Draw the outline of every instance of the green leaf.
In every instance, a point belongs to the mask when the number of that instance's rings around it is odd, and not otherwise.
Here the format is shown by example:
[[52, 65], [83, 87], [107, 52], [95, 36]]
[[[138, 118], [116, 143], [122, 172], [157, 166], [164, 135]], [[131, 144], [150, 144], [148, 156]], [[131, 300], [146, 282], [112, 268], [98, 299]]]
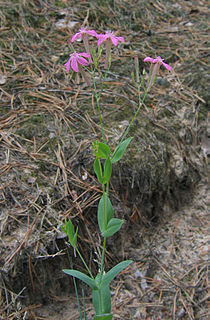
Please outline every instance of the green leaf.
[[107, 227], [107, 228], [103, 233], [102, 231], [102, 236], [105, 237], [109, 237], [116, 233], [121, 227], [123, 223], [123, 220], [115, 218], [113, 218], [108, 222]]
[[105, 231], [105, 218], [104, 205], [103, 196], [102, 196], [99, 202], [98, 207], [97, 215], [99, 228], [102, 234], [103, 231]]
[[100, 315], [109, 314], [111, 311], [111, 295], [109, 286], [108, 285], [106, 286], [101, 286], [101, 288], [97, 290], [93, 290], [92, 292], [92, 296], [93, 304], [96, 314], [96, 315]]
[[114, 163], [120, 160], [123, 156], [130, 142], [133, 138], [134, 137], [130, 137], [128, 138], [119, 144], [116, 148], [111, 158], [111, 162]]
[[113, 279], [123, 270], [129, 266], [132, 262], [132, 260], [127, 260], [122, 262], [121, 262], [115, 266], [104, 275], [101, 283], [100, 287], [104, 286], [108, 286]]
[[114, 216], [114, 210], [112, 206], [111, 202], [107, 194], [105, 194], [105, 198], [107, 211], [107, 223], [109, 223], [109, 222]]
[[[102, 196], [99, 202], [98, 209], [97, 217], [98, 219], [98, 223], [101, 233], [102, 233], [107, 229], [107, 225], [109, 221], [113, 218], [114, 214], [114, 211], [110, 200], [106, 193], [105, 196]], [[105, 200], [105, 209], [104, 206], [104, 198]]]
[[74, 229], [74, 227], [70, 219], [69, 221], [65, 220], [65, 225], [63, 226], [61, 226], [61, 230], [68, 236], [70, 244], [74, 247], [76, 246], [77, 235], [78, 231], [78, 226], [75, 234]]
[[99, 142], [96, 140], [97, 141], [93, 141], [92, 146], [94, 155], [99, 158], [106, 159], [110, 156], [111, 151], [109, 146], [107, 144]]
[[72, 242], [74, 235], [74, 228], [72, 223], [70, 219], [67, 223], [66, 221], [66, 226], [67, 234], [70, 240], [70, 242]]
[[71, 245], [75, 248], [76, 247], [77, 237], [78, 231], [78, 227], [77, 225], [76, 231], [73, 238]]
[[94, 162], [94, 171], [96, 174], [97, 178], [99, 182], [99, 183], [103, 184], [105, 182], [103, 182], [104, 180], [102, 175], [101, 168], [101, 166], [100, 161], [97, 157]]
[[98, 157], [102, 158], [103, 159], [107, 159], [109, 156], [111, 152], [110, 147], [106, 144], [99, 142], [98, 147]]
[[94, 280], [85, 274], [79, 271], [70, 269], [63, 269], [63, 272], [69, 275], [79, 279], [81, 280], [88, 285], [94, 290], [97, 290], [98, 288], [96, 283], [95, 280]]
[[104, 164], [104, 179], [105, 183], [108, 183], [110, 179], [112, 170], [112, 164], [110, 158], [107, 158]]

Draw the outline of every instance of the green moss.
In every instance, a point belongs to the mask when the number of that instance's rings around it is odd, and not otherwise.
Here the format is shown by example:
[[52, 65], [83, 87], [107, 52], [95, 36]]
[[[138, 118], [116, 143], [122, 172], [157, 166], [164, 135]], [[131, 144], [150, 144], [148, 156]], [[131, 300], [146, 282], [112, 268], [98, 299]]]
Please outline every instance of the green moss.
[[55, 0], [55, 6], [57, 6], [57, 7], [62, 9], [65, 8], [66, 8], [66, 3], [62, 1], [57, 0], [56, 2]]

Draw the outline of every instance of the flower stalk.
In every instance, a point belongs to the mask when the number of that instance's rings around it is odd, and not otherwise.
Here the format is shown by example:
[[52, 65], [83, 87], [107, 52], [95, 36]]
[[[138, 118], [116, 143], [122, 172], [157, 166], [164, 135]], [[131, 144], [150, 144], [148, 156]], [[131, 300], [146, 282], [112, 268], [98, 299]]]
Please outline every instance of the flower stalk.
[[[112, 165], [119, 161], [123, 156], [128, 146], [132, 139], [132, 137], [125, 139], [130, 129], [138, 115], [141, 108], [144, 103], [148, 93], [155, 81], [162, 64], [169, 72], [172, 68], [159, 56], [154, 59], [150, 57], [145, 57], [144, 62], [151, 62], [148, 80], [144, 89], [145, 74], [145, 70], [140, 78], [138, 57], [134, 57], [134, 63], [136, 75], [135, 80], [133, 75], [133, 80], [137, 87], [138, 93], [138, 107], [114, 152], [111, 155], [111, 148], [106, 144], [100, 104], [100, 99], [103, 91], [105, 80], [111, 65], [111, 51], [112, 45], [117, 46], [118, 42], [124, 42], [124, 38], [115, 36], [114, 32], [108, 31], [104, 34], [98, 34], [93, 30], [88, 30], [82, 27], [72, 38], [72, 43], [77, 39], [83, 39], [86, 52], [79, 53], [75, 50], [65, 64], [67, 72], [71, 69], [75, 72], [80, 72], [87, 84], [91, 87], [91, 77], [92, 79], [92, 91], [96, 101], [100, 125], [102, 140], [104, 142], [93, 141], [93, 152], [95, 156], [94, 166], [94, 171], [98, 180], [102, 188], [102, 196], [99, 202], [97, 212], [97, 216], [100, 233], [103, 238], [103, 247], [101, 253], [101, 257], [99, 263], [99, 271], [95, 278], [82, 256], [76, 244], [78, 228], [75, 233], [73, 225], [70, 220], [65, 222], [64, 232], [68, 235], [70, 243], [78, 254], [88, 272], [90, 277], [76, 270], [63, 269], [63, 271], [69, 275], [78, 278], [90, 286], [92, 290], [93, 304], [96, 314], [95, 319], [108, 320], [112, 320], [111, 307], [111, 295], [109, 286], [114, 277], [118, 275], [123, 270], [128, 267], [132, 261], [128, 260], [121, 262], [106, 273], [104, 271], [104, 265], [107, 239], [119, 231], [124, 221], [114, 217], [114, 211], [109, 196], [109, 186], [112, 170]], [[103, 74], [98, 67], [102, 50], [100, 45], [105, 44], [105, 62], [104, 64], [105, 72], [101, 79], [100, 91], [97, 89], [96, 78], [96, 70], [101, 75]], [[88, 36], [93, 36], [97, 38], [98, 56], [94, 50], [92, 57], [88, 37]], [[143, 87], [144, 93], [141, 99], [141, 89]]]

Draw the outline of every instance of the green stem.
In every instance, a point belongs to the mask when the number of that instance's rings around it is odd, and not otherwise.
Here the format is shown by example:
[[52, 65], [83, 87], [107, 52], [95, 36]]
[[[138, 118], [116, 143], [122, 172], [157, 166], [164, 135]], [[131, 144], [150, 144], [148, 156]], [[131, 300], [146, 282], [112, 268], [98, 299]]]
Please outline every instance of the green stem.
[[79, 250], [77, 247], [75, 247], [76, 251], [78, 254], [80, 258], [88, 272], [92, 279], [95, 280], [89, 268], [86, 263]]
[[91, 73], [93, 84], [93, 93], [96, 101], [99, 117], [100, 124], [101, 130], [103, 141], [105, 144], [106, 142], [106, 140], [104, 134], [102, 118], [101, 114], [100, 103], [101, 93], [102, 95], [105, 80], [107, 76], [108, 70], [106, 71], [104, 76], [102, 77], [102, 81], [100, 91], [98, 95], [97, 90], [95, 79], [95, 71], [94, 69]]
[[141, 84], [138, 84], [138, 93], [139, 105], [137, 110], [135, 114], [134, 115], [134, 116], [130, 122], [128, 127], [127, 128], [120, 141], [120, 143], [123, 142], [124, 139], [127, 135], [130, 129], [130, 127], [131, 127], [139, 112], [141, 107], [142, 107], [142, 103], [143, 104], [148, 92], [148, 90], [146, 90], [142, 99], [141, 100], [140, 92], [140, 88]]
[[[104, 224], [106, 227], [107, 222], [107, 218], [108, 212], [107, 213], [108, 205], [108, 197], [109, 183], [107, 183], [106, 189], [106, 193], [105, 191], [105, 187], [104, 183], [102, 186], [103, 194], [104, 212]], [[104, 264], [104, 260], [106, 244], [106, 238], [105, 236], [103, 244], [103, 248], [101, 258], [101, 265], [100, 276], [99, 283], [101, 283], [103, 274]], [[106, 196], [107, 194], [107, 198]]]
[[103, 274], [104, 264], [105, 249], [106, 247], [106, 238], [105, 236], [103, 243], [103, 247], [101, 259], [101, 268], [100, 273], [99, 284], [101, 283]]
[[104, 184], [102, 184], [103, 198], [104, 213], [104, 225], [106, 229], [107, 220], [106, 207], [106, 202], [105, 204], [106, 196], [105, 198], [106, 193], [105, 192], [105, 188]]

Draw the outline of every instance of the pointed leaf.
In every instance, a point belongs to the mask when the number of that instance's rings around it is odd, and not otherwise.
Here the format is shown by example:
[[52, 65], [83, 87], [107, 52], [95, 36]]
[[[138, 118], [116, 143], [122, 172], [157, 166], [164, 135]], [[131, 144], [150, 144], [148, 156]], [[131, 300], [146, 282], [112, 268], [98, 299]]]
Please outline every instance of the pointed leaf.
[[107, 195], [106, 193], [105, 198], [107, 210], [107, 224], [108, 224], [110, 220], [114, 217], [114, 210], [112, 206], [111, 202], [108, 196]]
[[98, 157], [102, 158], [103, 159], [107, 159], [109, 156], [111, 152], [111, 151], [109, 146], [103, 143], [99, 142], [98, 147]]
[[111, 158], [111, 162], [114, 163], [120, 160], [123, 156], [130, 142], [130, 141], [134, 138], [130, 137], [128, 138], [119, 144], [116, 148]]
[[109, 156], [111, 152], [110, 148], [107, 144], [99, 142], [97, 140], [92, 143], [93, 152], [96, 157], [103, 159], [107, 159]]
[[[102, 233], [107, 229], [107, 225], [109, 221], [113, 218], [114, 214], [114, 211], [110, 200], [106, 193], [104, 197], [102, 196], [99, 202], [98, 209], [98, 213], [97, 217], [98, 219], [98, 223], [101, 233]], [[105, 208], [104, 205], [104, 199], [105, 198]]]
[[110, 179], [112, 170], [112, 164], [110, 158], [108, 157], [105, 162], [104, 165], [104, 179], [105, 183], [108, 183]]
[[129, 266], [132, 262], [132, 260], [127, 260], [122, 262], [121, 262], [115, 266], [104, 275], [100, 287], [101, 285], [101, 287], [105, 285], [105, 286], [109, 285], [112, 280], [123, 270]]
[[74, 228], [72, 223], [70, 219], [66, 224], [66, 226], [67, 234], [70, 240], [70, 242], [72, 242], [74, 234]]
[[76, 247], [77, 237], [78, 231], [78, 227], [77, 225], [76, 231], [73, 238], [71, 245], [75, 248]]
[[94, 280], [85, 274], [79, 271], [70, 269], [63, 269], [63, 272], [69, 275], [79, 279], [86, 283], [88, 285], [94, 290], [98, 289], [97, 285], [95, 281], [96, 280]]
[[106, 222], [105, 218], [104, 203], [103, 196], [102, 196], [99, 202], [98, 207], [97, 215], [99, 228], [101, 232], [101, 233], [105, 231], [105, 227], [106, 223], [104, 222]]
[[[61, 230], [68, 236], [70, 244], [74, 247], [76, 243], [77, 242], [74, 242], [75, 235], [74, 228], [73, 224], [72, 224], [71, 220], [67, 221], [66, 219], [65, 221], [65, 225], [61, 226]], [[77, 226], [77, 230], [76, 234], [78, 232], [78, 228]]]
[[94, 162], [94, 170], [96, 174], [97, 178], [99, 182], [99, 183], [103, 184], [103, 180], [104, 181], [102, 176], [101, 167], [100, 161], [97, 157]]
[[118, 231], [119, 231], [123, 223], [123, 220], [115, 218], [112, 218], [109, 222], [107, 226], [107, 228], [103, 233], [102, 231], [102, 236], [105, 237], [109, 237], [116, 233]]

